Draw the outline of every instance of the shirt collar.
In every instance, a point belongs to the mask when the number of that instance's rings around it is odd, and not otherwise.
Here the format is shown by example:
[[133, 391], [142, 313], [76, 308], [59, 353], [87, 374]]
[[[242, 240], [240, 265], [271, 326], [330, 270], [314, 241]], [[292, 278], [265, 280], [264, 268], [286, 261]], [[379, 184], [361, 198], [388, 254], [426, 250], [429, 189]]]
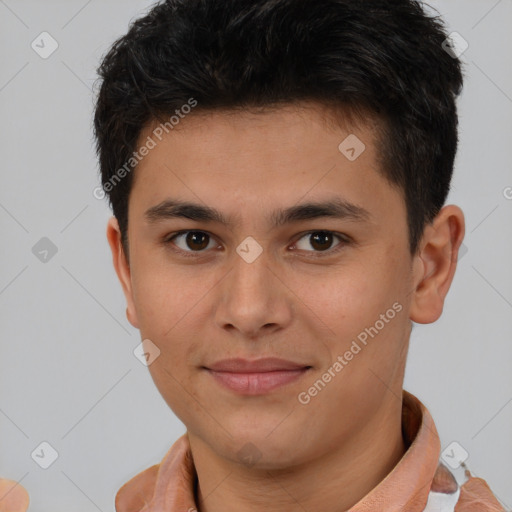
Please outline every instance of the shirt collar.
[[368, 512], [376, 510], [386, 510], [386, 512], [422, 512], [425, 508], [433, 479], [437, 469], [440, 451], [440, 442], [437, 430], [430, 414], [426, 408], [416, 397], [404, 390], [402, 405], [402, 433], [405, 444], [408, 448], [402, 458], [390, 473], [369, 493], [350, 509], [350, 512]]

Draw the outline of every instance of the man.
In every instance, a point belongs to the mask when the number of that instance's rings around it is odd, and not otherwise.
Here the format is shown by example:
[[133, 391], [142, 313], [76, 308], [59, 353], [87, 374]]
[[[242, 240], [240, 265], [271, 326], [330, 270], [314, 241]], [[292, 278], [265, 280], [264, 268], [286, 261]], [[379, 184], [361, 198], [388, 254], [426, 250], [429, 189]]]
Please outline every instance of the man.
[[503, 511], [486, 482], [467, 473], [462, 486], [439, 460], [440, 442], [433, 420], [421, 402], [402, 388], [412, 322], [430, 324], [439, 318], [456, 269], [457, 255], [464, 236], [464, 215], [458, 206], [446, 204], [457, 145], [456, 98], [463, 84], [459, 60], [445, 48], [447, 35], [440, 21], [427, 15], [419, 3], [407, 0], [169, 0], [156, 5], [113, 45], [99, 68], [101, 83], [94, 119], [103, 190], [108, 195], [115, 215], [106, 227], [114, 265], [127, 300], [127, 318], [140, 332], [150, 373], [164, 400], [188, 429], [160, 462], [131, 479], [116, 495], [116, 511], [373, 511]]

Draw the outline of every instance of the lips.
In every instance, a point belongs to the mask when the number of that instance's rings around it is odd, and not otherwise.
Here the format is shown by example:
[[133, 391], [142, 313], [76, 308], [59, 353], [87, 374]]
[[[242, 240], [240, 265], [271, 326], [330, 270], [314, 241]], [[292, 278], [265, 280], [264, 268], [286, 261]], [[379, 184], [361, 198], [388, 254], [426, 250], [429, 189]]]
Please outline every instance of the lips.
[[311, 367], [311, 366], [287, 360], [272, 358], [266, 358], [251, 361], [239, 358], [219, 361], [205, 368], [212, 377], [220, 384], [224, 387], [239, 394], [248, 395], [260, 395], [295, 381], [302, 377]]
[[228, 359], [219, 361], [207, 367], [208, 369], [220, 372], [243, 373], [259, 373], [275, 371], [297, 370], [307, 368], [308, 365], [298, 363], [286, 360], [275, 358], [264, 358], [251, 361], [240, 358], [233, 359]]

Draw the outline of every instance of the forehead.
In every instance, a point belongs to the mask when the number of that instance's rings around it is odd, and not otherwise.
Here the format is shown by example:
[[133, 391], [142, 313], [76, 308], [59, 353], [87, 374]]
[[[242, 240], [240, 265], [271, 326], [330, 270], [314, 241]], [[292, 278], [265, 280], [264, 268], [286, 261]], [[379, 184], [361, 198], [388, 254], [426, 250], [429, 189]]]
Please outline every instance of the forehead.
[[186, 115], [165, 117], [160, 120], [154, 120], [142, 129], [136, 146], [144, 150], [144, 145], [151, 145], [152, 149], [137, 166], [136, 176], [142, 174], [143, 169], [153, 169], [157, 166], [185, 169], [198, 172], [208, 167], [208, 174], [220, 167], [226, 170], [239, 168], [240, 173], [248, 163], [253, 175], [272, 172], [275, 179], [288, 170], [294, 170], [298, 175], [317, 165], [320, 173], [327, 163], [338, 165], [348, 159], [352, 168], [361, 167], [355, 160], [361, 155], [366, 165], [376, 163], [375, 147], [381, 136], [380, 122], [372, 115], [365, 116], [362, 112], [348, 111], [313, 102], [303, 102], [269, 107], [240, 109], [196, 110]]
[[[134, 174], [133, 192], [144, 198], [146, 219], [171, 218], [178, 210], [183, 217], [187, 211], [197, 219], [223, 222], [221, 207], [234, 206], [247, 211], [251, 204], [259, 206], [260, 215], [264, 213], [268, 223], [281, 224], [283, 219], [299, 218], [308, 215], [304, 209], [293, 212], [290, 208], [300, 202], [337, 213], [348, 219], [358, 210], [360, 220], [371, 218], [371, 210], [361, 205], [373, 195], [373, 203], [377, 204], [384, 188], [391, 186], [379, 173], [376, 146], [379, 126], [373, 118], [363, 119], [331, 110], [322, 105], [308, 103], [267, 109], [198, 111], [182, 117], [173, 127], [154, 121], [141, 132], [139, 146], [149, 139], [154, 140], [154, 146], [138, 165]], [[288, 210], [264, 207], [279, 202]]]
[[292, 103], [279, 103], [259, 107], [255, 106], [207, 109], [198, 106], [193, 110], [188, 110], [186, 114], [174, 115], [162, 115], [160, 119], [153, 119], [144, 125], [139, 136], [139, 145], [141, 145], [146, 137], [156, 131], [162, 132], [156, 135], [159, 141], [171, 133], [177, 134], [181, 133], [185, 136], [191, 132], [209, 132], [214, 125], [218, 130], [228, 129], [237, 130], [246, 128], [255, 129], [267, 129], [270, 133], [272, 125], [286, 125], [287, 129], [283, 136], [299, 127], [301, 123], [317, 129], [339, 133], [340, 131], [349, 133], [355, 129], [365, 132], [373, 138], [380, 136], [380, 130], [384, 124], [378, 116], [363, 107], [351, 107], [333, 103], [329, 104], [310, 100], [305, 100]]

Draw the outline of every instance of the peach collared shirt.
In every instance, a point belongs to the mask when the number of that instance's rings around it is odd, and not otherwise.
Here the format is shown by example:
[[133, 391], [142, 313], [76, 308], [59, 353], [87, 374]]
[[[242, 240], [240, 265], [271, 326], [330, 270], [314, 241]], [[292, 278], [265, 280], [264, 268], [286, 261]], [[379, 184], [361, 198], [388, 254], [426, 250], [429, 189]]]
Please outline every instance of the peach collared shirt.
[[[473, 477], [466, 470], [466, 481], [460, 488], [450, 470], [439, 461], [440, 449], [440, 440], [432, 418], [425, 406], [411, 394], [404, 390], [402, 413], [402, 433], [407, 450], [396, 466], [378, 485], [347, 512], [506, 512], [483, 479]], [[194, 512], [198, 510], [195, 498], [197, 477], [186, 433], [174, 443], [161, 462], [136, 475], [118, 490], [115, 501], [116, 512]], [[0, 478], [0, 512], [26, 512], [29, 504], [29, 496], [25, 489], [16, 482]]]
[[[427, 409], [415, 396], [403, 390], [402, 431], [407, 449], [403, 457], [394, 468], [378, 485], [347, 512], [506, 512], [483, 479], [473, 477], [466, 470], [466, 481], [461, 487], [446, 466], [439, 462], [440, 450], [440, 440], [433, 420]], [[119, 489], [115, 502], [117, 512], [193, 512], [198, 510], [195, 498], [197, 477], [186, 433], [174, 443], [161, 462], [138, 474]]]

